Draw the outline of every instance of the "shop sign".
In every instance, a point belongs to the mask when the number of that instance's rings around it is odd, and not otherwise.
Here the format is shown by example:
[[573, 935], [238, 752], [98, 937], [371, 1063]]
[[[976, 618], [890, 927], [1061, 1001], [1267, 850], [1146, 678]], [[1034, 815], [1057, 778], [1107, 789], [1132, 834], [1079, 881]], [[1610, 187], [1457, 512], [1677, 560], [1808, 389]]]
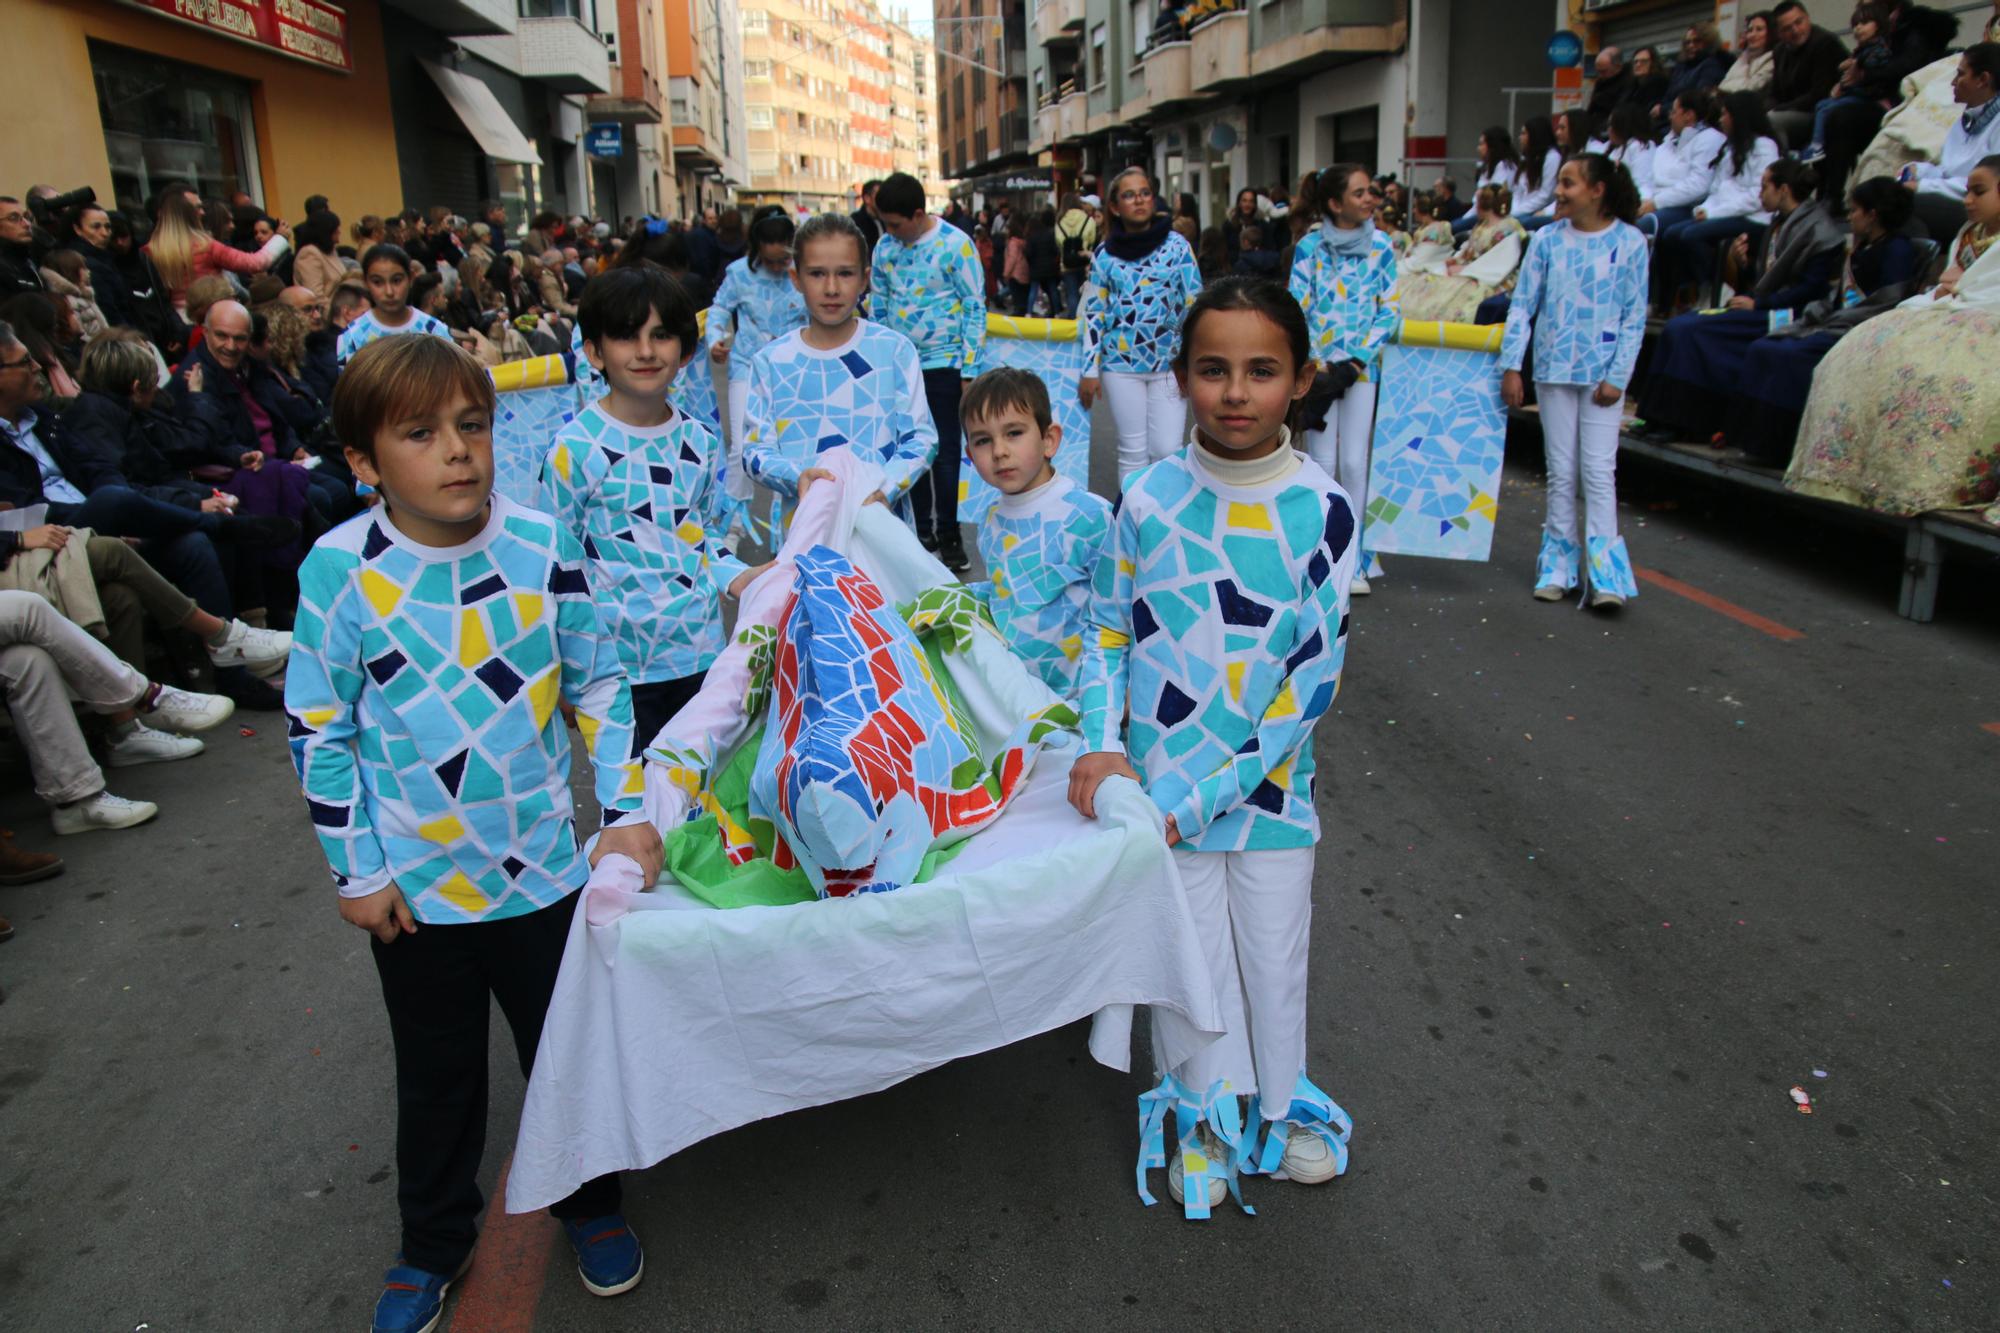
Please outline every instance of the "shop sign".
[[591, 123], [585, 135], [584, 146], [588, 156], [604, 159], [617, 159], [623, 154], [622, 125], [617, 122]]
[[1549, 40], [1546, 51], [1549, 64], [1553, 69], [1562, 69], [1581, 65], [1584, 49], [1581, 39], [1573, 31], [1563, 30], [1555, 33]]
[[120, 0], [125, 4], [326, 69], [352, 73], [345, 10], [324, 0]]

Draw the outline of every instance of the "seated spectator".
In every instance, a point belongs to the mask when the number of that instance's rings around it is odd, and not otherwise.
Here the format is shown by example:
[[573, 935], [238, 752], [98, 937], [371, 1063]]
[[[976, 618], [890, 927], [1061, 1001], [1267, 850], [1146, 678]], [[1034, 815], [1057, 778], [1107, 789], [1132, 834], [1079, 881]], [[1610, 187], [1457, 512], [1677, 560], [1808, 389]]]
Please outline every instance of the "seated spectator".
[[1766, 96], [1766, 107], [1773, 132], [1781, 143], [1802, 148], [1809, 136], [1813, 115], [1818, 102], [1838, 83], [1847, 48], [1836, 35], [1814, 24], [1806, 7], [1797, 0], [1782, 0], [1772, 11], [1777, 44], [1774, 54], [1773, 77]]
[[1431, 192], [1419, 191], [1409, 195], [1411, 244], [1406, 256], [1410, 266], [1440, 272], [1455, 250], [1454, 240], [1448, 223], [1439, 217], [1437, 199]]
[[1921, 286], [1923, 265], [1914, 242], [1904, 232], [1911, 217], [1911, 197], [1887, 176], [1860, 182], [1849, 197], [1850, 246], [1841, 282], [1832, 294], [1807, 306], [1797, 319], [1749, 345], [1738, 378], [1738, 388], [1725, 413], [1727, 443], [1762, 462], [1784, 465], [1790, 458], [1817, 365], [1846, 333], [1909, 298]]
[[1471, 204], [1457, 196], [1457, 181], [1451, 176], [1440, 176], [1434, 187], [1433, 193], [1438, 203], [1439, 217], [1448, 224], [1453, 223], [1471, 210]]
[[[232, 208], [232, 228], [229, 243], [238, 250], [254, 253], [262, 249], [277, 233], [278, 223], [255, 204], [243, 204]], [[287, 253], [279, 257], [269, 270], [289, 286], [292, 277], [295, 253]]]
[[1286, 276], [1280, 251], [1271, 246], [1271, 232], [1285, 230], [1285, 221], [1281, 219], [1267, 223], [1252, 223], [1243, 225], [1239, 231], [1240, 248], [1231, 270], [1236, 273], [1281, 280]]
[[41, 292], [43, 288], [35, 255], [33, 218], [24, 202], [9, 196], [0, 196], [0, 300], [21, 293]]
[[1718, 91], [1725, 95], [1739, 91], [1762, 92], [1768, 88], [1773, 78], [1774, 56], [1772, 45], [1772, 15], [1767, 9], [1750, 13], [1743, 19], [1738, 55], [1718, 85]]
[[1725, 100], [1720, 122], [1724, 144], [1710, 165], [1714, 175], [1709, 193], [1694, 209], [1689, 221], [1662, 227], [1656, 252], [1657, 298], [1675, 301], [1675, 309], [1687, 309], [1693, 302], [1682, 293], [1714, 268], [1716, 244], [1747, 235], [1755, 245], [1771, 218], [1759, 201], [1765, 172], [1780, 158], [1780, 151], [1756, 94], [1737, 93]]
[[[58, 239], [63, 248], [78, 255], [89, 270], [88, 288], [107, 325], [131, 325], [131, 316], [127, 313], [123, 278], [110, 250], [112, 226], [108, 211], [94, 203], [73, 208], [62, 223], [68, 233]], [[45, 262], [53, 265], [53, 255]]]
[[[1487, 185], [1475, 192], [1474, 225], [1441, 273], [1419, 273], [1398, 281], [1402, 318], [1464, 323], [1479, 320], [1481, 307], [1493, 300], [1504, 301], [1513, 288], [1527, 244], [1527, 232], [1511, 215], [1511, 194], [1504, 185]], [[1496, 323], [1504, 321], [1504, 308], [1496, 316], [1482, 322]]]
[[1563, 155], [1556, 146], [1553, 121], [1547, 116], [1534, 116], [1523, 124], [1517, 135], [1520, 165], [1514, 186], [1515, 204], [1521, 224], [1531, 232], [1553, 220], [1555, 189]]
[[[307, 457], [325, 461], [323, 449], [315, 447], [325, 442], [331, 410], [311, 389], [301, 375], [307, 331], [305, 321], [279, 300], [274, 299], [251, 312], [252, 330], [248, 354], [286, 391], [283, 397], [275, 400], [291, 427], [298, 449], [291, 460], [303, 463]], [[437, 281], [435, 275], [427, 275], [432, 284]]]
[[[1749, 272], [1746, 290], [1729, 299], [1726, 309], [1683, 314], [1666, 323], [1654, 351], [1651, 371], [1638, 408], [1651, 436], [1708, 442], [1721, 429], [1727, 404], [1737, 389], [1744, 348], [1829, 294], [1845, 243], [1839, 224], [1822, 201], [1811, 197], [1817, 181], [1812, 169], [1792, 159], [1778, 159], [1763, 174], [1758, 203], [1772, 220]], [[1747, 264], [1752, 252], [1748, 236], [1740, 236], [1735, 246], [1739, 262]]]
[[119, 289], [127, 313], [123, 325], [140, 331], [159, 351], [166, 362], [175, 360], [186, 351], [189, 329], [152, 261], [140, 246], [129, 221], [121, 212], [109, 214], [111, 244], [108, 252], [121, 278]]
[[1588, 116], [1583, 111], [1574, 109], [1556, 113], [1552, 118], [1555, 147], [1564, 159], [1586, 151], [1601, 151], [1601, 145], [1595, 142]]
[[322, 301], [329, 300], [335, 286], [345, 277], [347, 269], [336, 251], [341, 223], [337, 214], [323, 210], [308, 215], [295, 229], [294, 236], [298, 248], [293, 270], [293, 282], [310, 290]]
[[[216, 671], [246, 670], [258, 677], [269, 677], [285, 669], [292, 636], [209, 615], [157, 573], [127, 541], [46, 524], [21, 532], [0, 532], [0, 588], [35, 593], [50, 602], [65, 618], [104, 642], [121, 662], [143, 671], [146, 663], [146, 628], [149, 622], [157, 631], [185, 631], [199, 639]], [[202, 751], [201, 742], [147, 729], [129, 712], [110, 715], [109, 762], [114, 768], [184, 758]]]
[[[1489, 126], [1479, 137], [1475, 150], [1479, 166], [1474, 190], [1496, 185], [1507, 187], [1510, 199], [1519, 191], [1520, 159], [1514, 141], [1501, 126]], [[1453, 223], [1454, 234], [1461, 237], [1470, 232], [1477, 219], [1469, 212]]]
[[1605, 155], [1614, 162], [1625, 167], [1639, 193], [1642, 205], [1654, 199], [1653, 160], [1656, 151], [1653, 139], [1653, 120], [1630, 103], [1614, 110], [1607, 132]]
[[225, 272], [242, 274], [266, 271], [290, 250], [289, 229], [279, 226], [266, 245], [254, 252], [239, 251], [213, 238], [200, 212], [185, 194], [168, 194], [162, 201], [152, 234], [143, 249], [159, 273], [176, 308], [185, 310], [190, 285], [199, 278]]
[[1822, 170], [1830, 197], [1842, 197], [1848, 175], [1884, 118], [1884, 113], [1901, 102], [1903, 82], [1941, 55], [1956, 36], [1956, 17], [1902, 0], [1867, 0], [1856, 8], [1853, 20], [1856, 51], [1841, 67], [1840, 82], [1816, 108], [1812, 139], [1805, 155], [1810, 161], [1816, 151], [1824, 156]]
[[153, 350], [136, 333], [120, 329], [95, 340], [86, 348], [78, 377], [83, 392], [62, 414], [63, 434], [79, 448], [89, 451], [104, 469], [107, 484], [125, 486], [145, 496], [182, 507], [224, 515], [236, 512], [236, 497], [219, 495], [211, 484], [193, 478], [196, 468], [226, 466], [232, 471], [241, 464], [235, 455], [204, 432], [181, 420], [158, 396], [159, 384]]
[[1721, 50], [1719, 36], [1713, 23], [1691, 24], [1685, 31], [1677, 63], [1666, 79], [1661, 98], [1645, 108], [1649, 120], [1657, 125], [1664, 125], [1673, 100], [1682, 92], [1717, 88], [1727, 73], [1726, 54]]
[[1729, 142], [1714, 123], [1720, 113], [1714, 98], [1704, 92], [1677, 95], [1670, 113], [1670, 133], [1647, 162], [1653, 191], [1651, 198], [1642, 196], [1640, 230], [1654, 236], [1693, 219], [1694, 210], [1712, 191], [1721, 155]]
[[12, 327], [15, 338], [26, 348], [47, 380], [57, 408], [74, 399], [80, 391], [74, 379], [76, 365], [75, 344], [76, 321], [67, 306], [45, 292], [20, 293], [0, 304], [0, 319]]
[[1605, 124], [1616, 105], [1625, 100], [1631, 83], [1621, 48], [1609, 45], [1602, 48], [1594, 58], [1594, 81], [1587, 109], [1593, 124]]
[[308, 287], [297, 285], [283, 289], [278, 300], [299, 319], [305, 330], [296, 373], [321, 404], [330, 406], [338, 374], [337, 351], [337, 334], [328, 327], [326, 302]]
[[158, 806], [111, 795], [78, 726], [71, 702], [72, 695], [92, 711], [132, 720], [142, 716], [168, 731], [201, 731], [218, 725], [233, 713], [233, 704], [224, 697], [195, 694], [150, 681], [139, 671], [121, 661], [42, 598], [26, 591], [0, 591], [0, 678], [19, 739], [27, 751], [37, 793], [50, 806], [56, 834], [127, 828], [155, 818]]
[[1668, 104], [1668, 75], [1661, 57], [1655, 48], [1648, 46], [1640, 49], [1632, 55], [1629, 66], [1629, 81], [1617, 104], [1636, 104], [1650, 116], [1655, 108]]
[[561, 279], [562, 258], [560, 249], [550, 248], [538, 260], [530, 258], [523, 262], [523, 276], [542, 309], [549, 315], [568, 321], [575, 319], [576, 307], [567, 297], [566, 289]]
[[1951, 245], [1947, 269], [1935, 288], [1872, 320], [1837, 343], [1819, 363], [1785, 484], [1796, 491], [1894, 515], [1912, 515], [1936, 509], [1975, 508], [1988, 523], [2000, 524], [2000, 385], [1992, 369], [2000, 355], [2000, 206], [2000, 155], [1982, 160], [1968, 175], [1967, 224]]
[[51, 250], [45, 257], [41, 274], [46, 292], [68, 306], [74, 317], [82, 340], [86, 342], [106, 330], [109, 325], [105, 315], [95, 298], [90, 270], [83, 256], [70, 248]]
[[[221, 489], [240, 498], [244, 514], [276, 514], [301, 522], [310, 538], [359, 510], [359, 501], [342, 481], [301, 466], [311, 455], [296, 432], [288, 385], [266, 363], [248, 355], [255, 327], [250, 313], [237, 301], [222, 301], [210, 308], [204, 325], [205, 337], [176, 370], [173, 387], [178, 414], [236, 457], [239, 465]], [[295, 571], [304, 551], [287, 545], [267, 551], [266, 564], [289, 573]]]
[[1937, 163], [1914, 163], [1904, 171], [1903, 180], [1915, 188], [1915, 211], [1933, 237], [1941, 240], [1963, 224], [1965, 197], [1971, 172], [1977, 163], [2000, 150], [2000, 43], [1989, 41], [1973, 45], [1960, 55], [1951, 85], [1954, 102], [1965, 109], [1947, 131]]
[[185, 304], [185, 312], [192, 325], [187, 336], [187, 344], [190, 349], [200, 345], [205, 335], [204, 329], [208, 312], [217, 302], [236, 299], [236, 289], [228, 278], [221, 275], [209, 275], [197, 280], [188, 287]]

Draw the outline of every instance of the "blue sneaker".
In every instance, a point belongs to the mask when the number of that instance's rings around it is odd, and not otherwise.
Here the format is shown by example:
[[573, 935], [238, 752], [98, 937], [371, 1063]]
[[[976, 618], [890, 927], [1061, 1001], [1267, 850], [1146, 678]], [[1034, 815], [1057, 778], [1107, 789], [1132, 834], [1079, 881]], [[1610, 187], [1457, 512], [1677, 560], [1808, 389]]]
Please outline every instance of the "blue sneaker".
[[439, 1325], [446, 1296], [450, 1288], [469, 1266], [470, 1260], [450, 1276], [427, 1271], [404, 1263], [400, 1254], [397, 1263], [385, 1272], [383, 1289], [375, 1310], [371, 1333], [430, 1333]]
[[635, 1288], [642, 1279], [644, 1261], [642, 1248], [621, 1214], [615, 1213], [589, 1219], [575, 1220], [564, 1219], [562, 1225], [577, 1256], [579, 1274], [587, 1290], [599, 1297], [615, 1296]]

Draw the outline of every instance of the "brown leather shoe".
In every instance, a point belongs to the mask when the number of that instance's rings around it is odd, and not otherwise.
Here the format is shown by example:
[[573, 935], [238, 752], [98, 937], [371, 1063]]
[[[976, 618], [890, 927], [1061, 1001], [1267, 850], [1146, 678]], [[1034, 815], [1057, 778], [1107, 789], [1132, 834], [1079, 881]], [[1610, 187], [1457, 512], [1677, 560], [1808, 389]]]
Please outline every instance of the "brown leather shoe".
[[0, 916], [0, 942], [5, 942], [11, 939], [15, 933], [14, 928], [6, 918]]
[[63, 860], [58, 856], [50, 853], [24, 851], [14, 843], [12, 831], [0, 831], [0, 885], [21, 885], [46, 879], [62, 873], [65, 867]]

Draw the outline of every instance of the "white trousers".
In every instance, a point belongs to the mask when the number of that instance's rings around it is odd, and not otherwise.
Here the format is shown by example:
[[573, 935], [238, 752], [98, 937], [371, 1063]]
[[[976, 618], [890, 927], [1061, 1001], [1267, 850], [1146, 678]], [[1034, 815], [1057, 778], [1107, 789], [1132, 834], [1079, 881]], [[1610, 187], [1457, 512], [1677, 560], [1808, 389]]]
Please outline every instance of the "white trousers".
[[1358, 520], [1367, 513], [1372, 436], [1376, 409], [1378, 385], [1373, 382], [1357, 382], [1331, 405], [1325, 427], [1305, 434], [1305, 450], [1310, 458], [1337, 481], [1352, 501]]
[[1186, 443], [1186, 406], [1171, 370], [1143, 373], [1102, 371], [1100, 377], [1103, 393], [1117, 431], [1118, 467], [1121, 488], [1130, 476], [1150, 463], [1177, 453]]
[[1306, 1064], [1307, 966], [1315, 847], [1218, 853], [1176, 849], [1174, 856], [1218, 994], [1227, 1032], [1174, 1072], [1190, 1088], [1203, 1095], [1219, 1080], [1227, 1080], [1231, 1094], [1262, 1093], [1265, 1119], [1284, 1119]]
[[[1547, 472], [1546, 536], [1581, 547], [1584, 537], [1614, 539], [1617, 534], [1615, 475], [1623, 400], [1605, 407], [1590, 401], [1595, 386], [1564, 385], [1538, 382], [1536, 387], [1544, 435]], [[1579, 472], [1584, 500], [1586, 532], [1578, 534], [1576, 504]]]
[[747, 373], [741, 376], [732, 375], [727, 382], [727, 413], [728, 423], [726, 492], [731, 499], [749, 502], [755, 493], [753, 483], [742, 466], [742, 454], [746, 427], [747, 403], [750, 386]]

